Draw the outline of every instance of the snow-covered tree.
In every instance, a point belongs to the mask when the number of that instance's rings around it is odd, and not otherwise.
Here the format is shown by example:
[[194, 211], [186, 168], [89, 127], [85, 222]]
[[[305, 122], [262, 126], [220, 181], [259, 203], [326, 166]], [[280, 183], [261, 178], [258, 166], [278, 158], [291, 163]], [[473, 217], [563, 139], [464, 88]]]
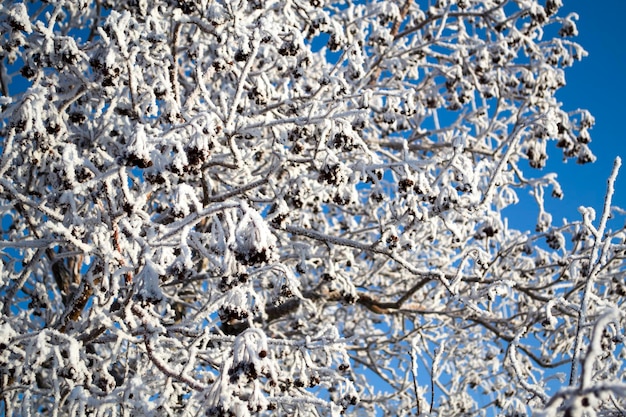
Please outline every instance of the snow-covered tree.
[[[547, 142], [554, 141], [566, 159], [592, 163], [589, 131], [595, 120], [586, 110], [569, 111], [554, 96], [565, 83], [564, 69], [586, 54], [574, 41], [577, 15], [559, 15], [562, 0], [45, 0], [0, 3], [0, 209], [2, 213], [0, 292], [0, 415], [178, 416], [479, 415], [623, 415], [626, 411], [623, 352], [626, 237], [620, 210], [611, 206], [619, 159], [608, 182], [605, 206], [598, 212], [581, 206], [581, 220], [557, 223], [544, 208], [544, 199], [563, 195], [555, 174], [546, 170]], [[534, 233], [510, 229], [503, 210], [529, 191], [537, 201], [538, 221]]]

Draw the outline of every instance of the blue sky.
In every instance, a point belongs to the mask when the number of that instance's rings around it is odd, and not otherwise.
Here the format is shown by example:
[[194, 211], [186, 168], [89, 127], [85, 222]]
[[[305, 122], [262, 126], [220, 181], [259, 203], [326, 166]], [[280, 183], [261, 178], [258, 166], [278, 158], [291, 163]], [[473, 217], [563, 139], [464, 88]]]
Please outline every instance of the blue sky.
[[[536, 176], [553, 171], [557, 173], [565, 195], [562, 200], [547, 198], [546, 207], [553, 215], [553, 225], [561, 225], [563, 216], [573, 221], [580, 219], [577, 209], [581, 205], [594, 207], [599, 216], [603, 205], [607, 179], [616, 156], [621, 156], [624, 165], [617, 180], [613, 204], [626, 209], [626, 47], [624, 43], [626, 24], [626, 0], [565, 0], [560, 15], [576, 12], [579, 16], [578, 24], [579, 36], [574, 39], [588, 51], [588, 56], [565, 71], [567, 85], [557, 94], [557, 98], [564, 103], [564, 110], [588, 109], [596, 119], [596, 124], [591, 131], [592, 139], [590, 146], [597, 158], [594, 164], [577, 165], [574, 159], [565, 164], [562, 160], [561, 151], [552, 144], [549, 148], [549, 159], [543, 172], [528, 171]], [[510, 211], [510, 226], [534, 229], [537, 211], [525, 209], [524, 203]], [[522, 201], [528, 200], [528, 190], [519, 192]], [[614, 228], [622, 225], [615, 223]]]

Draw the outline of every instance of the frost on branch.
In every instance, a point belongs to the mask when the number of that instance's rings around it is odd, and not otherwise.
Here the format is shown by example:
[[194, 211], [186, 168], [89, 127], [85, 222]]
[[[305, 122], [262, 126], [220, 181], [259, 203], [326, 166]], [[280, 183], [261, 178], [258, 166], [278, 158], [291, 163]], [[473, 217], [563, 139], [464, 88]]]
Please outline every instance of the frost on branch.
[[[570, 111], [554, 97], [566, 80], [567, 68], [587, 54], [575, 41], [577, 15], [561, 14], [562, 0], [305, 1], [61, 1], [0, 4], [0, 211], [2, 222], [0, 285], [0, 400], [3, 415], [325, 415], [526, 415], [534, 411], [548, 416], [624, 414], [623, 318], [625, 235], [619, 210], [611, 205], [619, 162], [610, 178], [605, 208], [581, 208], [581, 219], [558, 224], [546, 209], [545, 199], [565, 194], [554, 173], [553, 143], [563, 157], [581, 164], [594, 162], [592, 135], [595, 119], [585, 110]], [[531, 232], [511, 229], [505, 209], [518, 202], [519, 193], [531, 193], [537, 203], [537, 227]]]

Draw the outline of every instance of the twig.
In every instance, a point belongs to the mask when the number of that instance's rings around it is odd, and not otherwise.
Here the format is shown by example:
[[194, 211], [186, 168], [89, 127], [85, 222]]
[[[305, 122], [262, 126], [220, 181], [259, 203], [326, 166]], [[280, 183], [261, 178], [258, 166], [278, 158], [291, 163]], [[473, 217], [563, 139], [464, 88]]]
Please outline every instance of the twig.
[[[395, 42], [400, 27], [402, 23], [406, 17], [409, 11], [411, 4], [414, 0], [406, 0], [400, 10], [400, 13], [398, 17], [394, 22], [390, 32], [391, 37], [393, 37]], [[369, 84], [370, 86], [374, 84], [378, 79], [382, 71], [380, 65], [384, 59], [384, 55], [379, 57], [372, 67], [375, 68], [373, 73], [370, 77]]]
[[[178, 381], [186, 384], [190, 387], [197, 391], [204, 391], [207, 387], [194, 379], [184, 374], [183, 371], [177, 372], [171, 368], [154, 354], [154, 350], [149, 341], [150, 334], [146, 334], [144, 337], [144, 341], [146, 348], [146, 352], [148, 357], [157, 368], [166, 375]], [[144, 327], [147, 327], [147, 321], [145, 317], [145, 313], [136, 305], [132, 305], [131, 309], [135, 315], [137, 315], [142, 321]]]
[[[578, 313], [578, 322], [571, 366], [569, 385], [574, 385], [578, 374], [578, 364], [580, 352], [583, 339], [583, 328], [586, 324], [587, 318], [587, 312], [595, 276], [598, 272], [600, 262], [600, 258], [598, 253], [602, 242], [605, 228], [610, 214], [612, 198], [615, 190], [614, 186], [621, 164], [621, 158], [617, 157], [614, 162], [612, 171], [607, 183], [607, 188], [602, 215], [599, 226], [595, 234], [593, 249], [590, 254], [589, 267], [589, 271], [583, 292], [581, 303], [581, 307]], [[585, 382], [581, 380], [581, 389], [587, 388], [582, 384]]]
[[226, 129], [228, 134], [232, 135], [232, 129], [235, 115], [241, 99], [246, 79], [258, 52], [260, 44], [259, 36], [255, 36], [255, 37], [252, 43], [252, 50], [245, 65], [239, 78], [239, 80], [236, 93], [232, 103], [226, 123]]
[[20, 275], [18, 279], [14, 281], [14, 285], [9, 288], [4, 296], [4, 304], [2, 313], [6, 317], [8, 317], [11, 311], [10, 309], [12, 300], [18, 292], [25, 284], [30, 275], [31, 270], [34, 265], [35, 261], [39, 259], [43, 251], [43, 248], [39, 248], [32, 258], [26, 262], [22, 262], [23, 264], [23, 268]]
[[544, 404], [548, 403], [549, 397], [542, 391], [540, 387], [531, 384], [527, 382], [522, 368], [517, 358], [517, 348], [519, 344], [519, 341], [526, 331], [526, 327], [518, 333], [510, 344], [507, 350], [507, 356], [510, 360], [516, 376], [519, 382], [524, 389], [535, 396], [541, 399]]
[[181, 107], [180, 94], [180, 87], [178, 81], [178, 71], [177, 52], [176, 52], [180, 31], [181, 23], [176, 23], [173, 28], [172, 41], [170, 46], [172, 58], [172, 62], [171, 64], [169, 73], [170, 77], [170, 81], [175, 101], [178, 106], [179, 111]]
[[8, 97], [10, 96], [7, 81], [7, 77], [5, 76], [6, 72], [6, 69], [4, 65], [4, 61], [5, 55], [3, 54], [0, 58], [0, 92], [3, 96]]
[[404, 259], [389, 249], [383, 248], [376, 245], [377, 242], [371, 244], [363, 243], [344, 238], [327, 235], [310, 229], [287, 225], [283, 229], [290, 233], [303, 236], [328, 243], [343, 246], [350, 247], [368, 252], [376, 253], [388, 256], [391, 259], [415, 275], [432, 277], [433, 273], [421, 271]]
[[436, 350], [435, 355], [433, 359], [431, 374], [431, 397], [429, 413], [433, 414], [434, 403], [435, 387], [435, 383], [436, 375], [438, 372], [439, 363], [441, 360], [445, 346], [445, 342], [443, 340], [441, 344]]
[[420, 22], [414, 26], [407, 29], [399, 33], [394, 36], [394, 40], [401, 38], [416, 32], [423, 28], [430, 23], [440, 19], [447, 16], [448, 17], [458, 18], [463, 17], [472, 17], [483, 18], [487, 16], [499, 8], [503, 7], [503, 5], [497, 5], [492, 8], [481, 13], [473, 12], [450, 12], [442, 14], [434, 15]]
[[421, 413], [420, 408], [420, 404], [418, 392], [417, 379], [417, 359], [415, 356], [415, 352], [416, 348], [415, 344], [415, 339], [413, 339], [410, 350], [409, 354], [412, 362], [411, 370], [415, 397], [416, 405], [416, 410], [418, 417]]
[[204, 200], [208, 203], [223, 202], [234, 196], [238, 195], [262, 185], [266, 184], [268, 181], [267, 177], [241, 186], [227, 192], [217, 195], [213, 196], [209, 196]]
[[60, 223], [62, 223], [64, 219], [64, 216], [54, 210], [49, 208], [42, 204], [38, 204], [32, 201], [24, 196], [7, 180], [3, 178], [0, 178], [0, 185], [4, 188], [17, 200], [25, 205], [35, 209], [39, 211], [50, 218], [55, 220]]
[[626, 415], [621, 409], [616, 402], [615, 399], [614, 395], [611, 395], [610, 398], [612, 403], [619, 413], [620, 416], [625, 417]]

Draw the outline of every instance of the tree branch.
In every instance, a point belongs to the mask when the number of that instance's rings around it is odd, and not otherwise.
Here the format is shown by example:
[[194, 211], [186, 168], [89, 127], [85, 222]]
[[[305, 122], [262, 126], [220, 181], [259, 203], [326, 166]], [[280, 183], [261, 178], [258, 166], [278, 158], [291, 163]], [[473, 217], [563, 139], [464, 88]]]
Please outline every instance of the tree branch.
[[[578, 322], [570, 373], [569, 385], [573, 386], [578, 375], [578, 359], [582, 348], [583, 336], [583, 329], [586, 325], [589, 303], [595, 277], [598, 272], [598, 267], [600, 263], [599, 250], [604, 238], [604, 232], [608, 218], [610, 214], [612, 198], [615, 190], [614, 186], [621, 164], [621, 158], [617, 157], [614, 162], [612, 171], [607, 183], [607, 189], [604, 202], [603, 212], [597, 232], [595, 236], [593, 248], [590, 254], [589, 265], [589, 273], [583, 291], [580, 310], [578, 316]], [[581, 389], [587, 388], [583, 385], [585, 381], [581, 379]]]

